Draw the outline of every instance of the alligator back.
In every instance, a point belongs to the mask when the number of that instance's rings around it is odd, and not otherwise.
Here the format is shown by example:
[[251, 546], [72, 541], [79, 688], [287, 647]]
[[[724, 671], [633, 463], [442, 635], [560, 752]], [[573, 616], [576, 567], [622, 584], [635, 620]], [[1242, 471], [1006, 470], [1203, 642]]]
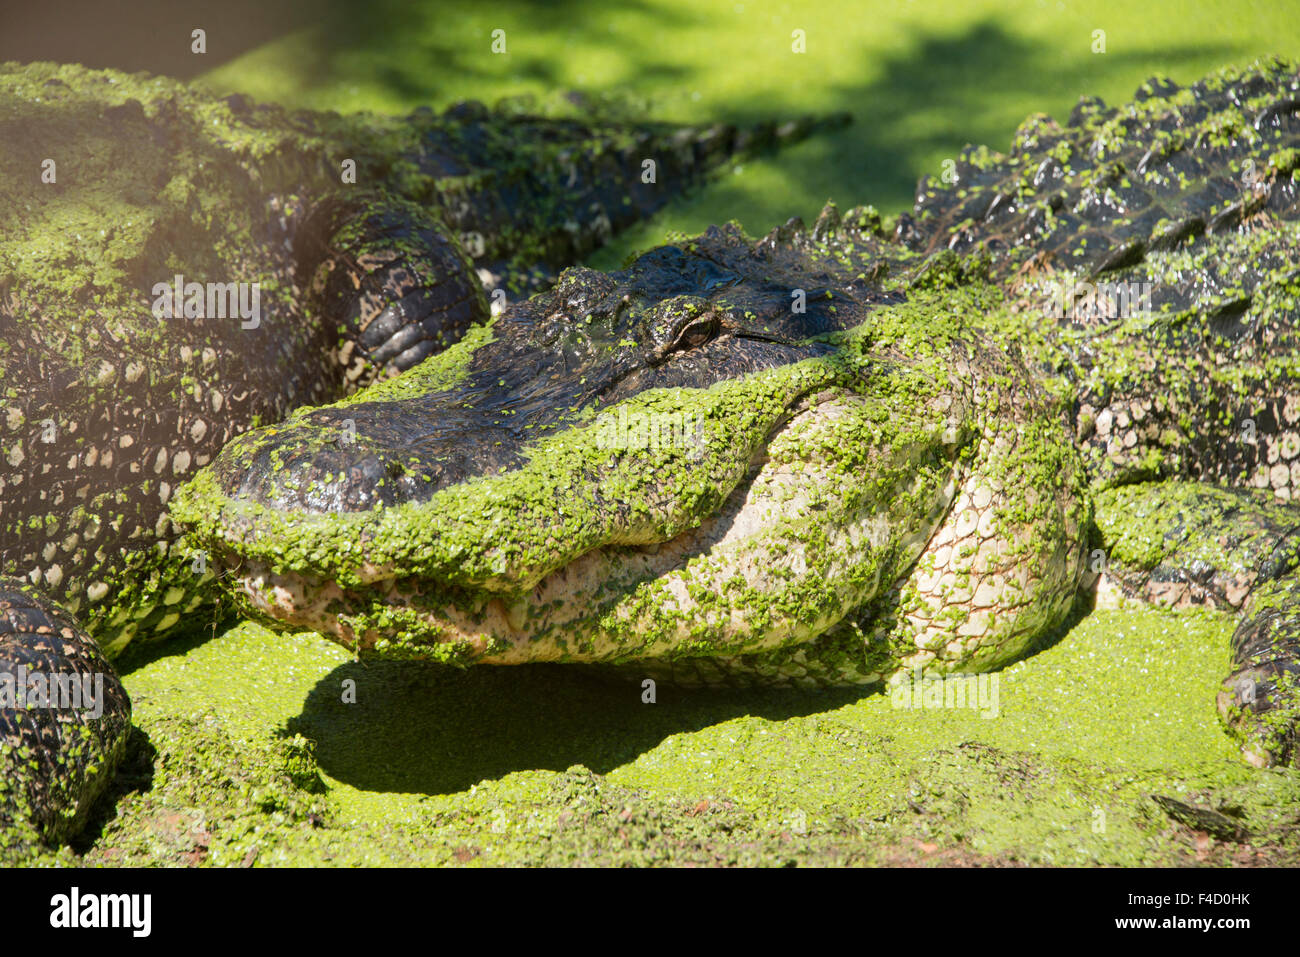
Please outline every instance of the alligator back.
[[[50, 64], [0, 65], [0, 207], [8, 213], [0, 239], [0, 573], [19, 577], [65, 604], [112, 653], [137, 634], [165, 633], [208, 598], [205, 557], [180, 550], [165, 509], [173, 491], [236, 433], [284, 418], [295, 407], [337, 399], [365, 380], [351, 346], [391, 339], [412, 363], [487, 314], [479, 280], [513, 298], [546, 282], [552, 272], [664, 203], [734, 153], [794, 141], [811, 128], [803, 123], [742, 133], [736, 129], [549, 117], [462, 103], [440, 115], [422, 109], [406, 117], [296, 113], [230, 96], [223, 99], [168, 79]], [[394, 336], [411, 303], [450, 287], [458, 299], [456, 328]], [[656, 161], [656, 176], [643, 178], [643, 155]]]

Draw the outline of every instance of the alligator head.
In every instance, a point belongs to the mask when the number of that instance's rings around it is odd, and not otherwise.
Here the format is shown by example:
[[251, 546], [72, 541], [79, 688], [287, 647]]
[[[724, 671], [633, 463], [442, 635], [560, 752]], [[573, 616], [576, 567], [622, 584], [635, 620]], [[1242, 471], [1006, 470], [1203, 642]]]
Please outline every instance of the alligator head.
[[1086, 510], [1082, 473], [1063, 422], [1023, 368], [967, 327], [981, 303], [978, 290], [907, 302], [864, 281], [834, 282], [782, 243], [750, 242], [730, 227], [646, 254], [621, 273], [568, 270], [554, 289], [512, 308], [441, 357], [339, 404], [309, 410], [235, 440], [173, 505], [173, 513], [229, 574], [248, 609], [278, 624], [319, 630], [356, 650], [490, 663], [671, 661], [679, 679], [704, 670], [781, 679], [870, 682], [910, 665], [989, 666], [1017, 654], [1070, 601], [1077, 583]]

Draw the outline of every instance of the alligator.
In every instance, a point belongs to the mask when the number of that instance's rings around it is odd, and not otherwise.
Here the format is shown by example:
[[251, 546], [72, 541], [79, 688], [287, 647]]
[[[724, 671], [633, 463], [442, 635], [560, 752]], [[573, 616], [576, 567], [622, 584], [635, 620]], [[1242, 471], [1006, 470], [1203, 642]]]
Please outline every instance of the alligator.
[[[734, 160], [791, 143], [847, 117], [804, 118], [741, 129], [725, 124], [687, 126], [647, 121], [635, 103], [570, 96], [556, 104], [461, 102], [438, 114], [424, 107], [402, 117], [290, 111], [235, 95], [222, 97], [166, 78], [43, 63], [0, 65], [0, 206], [6, 213], [0, 244], [0, 576], [0, 673], [106, 675], [105, 714], [84, 728], [74, 712], [34, 711], [25, 719], [13, 696], [0, 699], [0, 739], [8, 739], [0, 819], [37, 819], [41, 833], [56, 840], [77, 830], [87, 796], [106, 778], [128, 724], [129, 703], [108, 662], [135, 641], [173, 635], [215, 602], [214, 576], [182, 545], [166, 511], [173, 492], [235, 434], [407, 370], [453, 343], [507, 303], [549, 285], [556, 273]], [[67, 775], [48, 773], [52, 754]]]
[[[1127, 596], [1170, 605], [1207, 604], [1237, 612], [1233, 665], [1217, 705], [1253, 765], [1295, 763], [1300, 673], [1300, 394], [1295, 334], [1300, 278], [1300, 72], [1273, 59], [1182, 87], [1156, 77], [1119, 110], [1084, 97], [1064, 125], [1031, 116], [1005, 155], [967, 147], [937, 180], [922, 178], [913, 209], [887, 224], [872, 207], [824, 208], [810, 229], [795, 218], [755, 242], [734, 224], [665, 243], [610, 274], [572, 266], [548, 289], [514, 304], [417, 366], [344, 398], [236, 436], [170, 500], [170, 520], [185, 529], [185, 547], [241, 611], [281, 628], [313, 629], [364, 655], [488, 664], [555, 661], [689, 683], [883, 686], [910, 674], [993, 670], [1031, 652], [1082, 604]], [[66, 655], [86, 654], [87, 639], [65, 615]]]

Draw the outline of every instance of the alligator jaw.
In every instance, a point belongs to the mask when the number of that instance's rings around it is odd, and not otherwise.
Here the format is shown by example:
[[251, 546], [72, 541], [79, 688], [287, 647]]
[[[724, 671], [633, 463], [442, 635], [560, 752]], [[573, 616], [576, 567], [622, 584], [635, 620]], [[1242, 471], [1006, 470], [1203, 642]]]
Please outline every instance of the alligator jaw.
[[[690, 643], [713, 654], [753, 653], [809, 640], [839, 623], [845, 613], [869, 601], [913, 564], [950, 508], [957, 488], [953, 476], [918, 469], [932, 445], [878, 451], [877, 474], [890, 476], [884, 500], [869, 504], [827, 490], [847, 490], [832, 461], [795, 468], [780, 452], [857, 413], [861, 399], [837, 398], [801, 409], [773, 440], [777, 458], [762, 453], [719, 509], [679, 535], [646, 545], [602, 545], [543, 576], [534, 587], [512, 592], [460, 589], [450, 593], [415, 577], [378, 579], [353, 588], [306, 573], [275, 571], [265, 562], [252, 562], [239, 570], [239, 591], [252, 610], [283, 625], [316, 630], [355, 650], [406, 653], [465, 662], [514, 664], [549, 661], [603, 662], [667, 657]], [[729, 588], [755, 601], [715, 606], [712, 598]], [[956, 453], [957, 432], [948, 429], [936, 439], [949, 459]], [[887, 502], [907, 501], [906, 516]], [[900, 520], [910, 525], [901, 535]]]

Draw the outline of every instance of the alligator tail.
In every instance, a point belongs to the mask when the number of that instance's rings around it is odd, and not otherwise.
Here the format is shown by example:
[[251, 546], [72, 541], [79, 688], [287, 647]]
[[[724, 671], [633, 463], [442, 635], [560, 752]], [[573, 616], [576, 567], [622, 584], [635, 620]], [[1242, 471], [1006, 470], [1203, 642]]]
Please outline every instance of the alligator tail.
[[765, 122], [740, 132], [737, 138], [737, 155], [753, 155], [763, 153], [770, 149], [782, 149], [814, 136], [835, 131], [852, 123], [852, 115], [846, 111], [821, 115], [806, 115], [780, 123]]
[[486, 286], [510, 289], [512, 299], [545, 288], [559, 270], [583, 259], [619, 232], [643, 220], [736, 161], [778, 150], [848, 123], [848, 115], [803, 116], [786, 121], [767, 121], [743, 128], [732, 124], [682, 125], [596, 119], [561, 119], [522, 115], [503, 117], [485, 112], [480, 121], [489, 137], [507, 132], [492, 128], [507, 124], [512, 151], [489, 168], [456, 178], [444, 198], [444, 218], [463, 241]]

